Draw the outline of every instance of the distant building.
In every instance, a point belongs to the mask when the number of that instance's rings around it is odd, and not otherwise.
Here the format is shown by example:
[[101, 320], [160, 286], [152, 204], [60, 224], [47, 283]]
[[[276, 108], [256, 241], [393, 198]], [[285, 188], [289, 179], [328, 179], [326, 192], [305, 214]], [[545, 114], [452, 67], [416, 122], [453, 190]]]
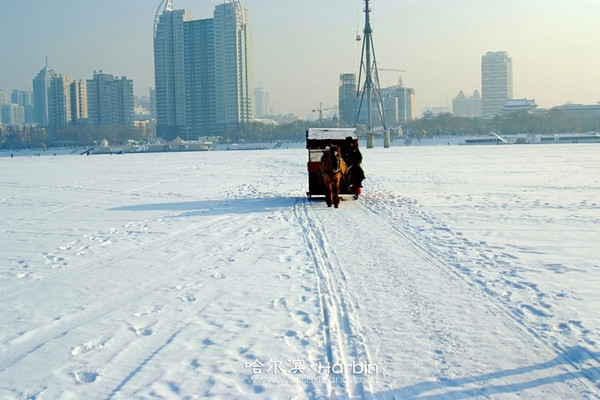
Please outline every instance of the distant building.
[[74, 122], [83, 122], [87, 117], [87, 97], [86, 82], [80, 81], [60, 75], [54, 75], [51, 80], [48, 92], [49, 116], [48, 131], [52, 134]]
[[[414, 109], [415, 99], [415, 90], [411, 88], [405, 88], [400, 77], [398, 85], [380, 89], [383, 110], [386, 121], [386, 125], [392, 127], [402, 126], [401, 125], [416, 118]], [[377, 100], [373, 94], [371, 101], [371, 117], [374, 125], [382, 124]], [[359, 122], [366, 122], [368, 118], [367, 113], [369, 107], [362, 107], [359, 117]]]
[[72, 120], [74, 121], [77, 120], [82, 122], [88, 118], [87, 91], [87, 82], [82, 80], [72, 82], [70, 87], [71, 105]]
[[48, 131], [52, 134], [65, 127], [71, 122], [72, 118], [71, 105], [72, 107], [71, 96], [71, 92], [70, 87], [74, 80], [70, 78], [59, 75], [54, 75], [51, 80], [48, 92]]
[[156, 101], [156, 90], [151, 87], [149, 88], [150, 102], [150, 111], [152, 119], [156, 119], [157, 112]]
[[414, 89], [404, 87], [401, 77], [397, 86], [387, 88], [383, 88], [380, 90], [384, 109], [384, 113], [386, 120], [388, 126], [399, 126], [407, 122], [415, 119], [414, 111], [415, 93]]
[[257, 87], [254, 91], [255, 116], [255, 118], [261, 118], [267, 115], [271, 115], [272, 113], [269, 93], [265, 91], [263, 87]]
[[147, 138], [151, 138], [156, 136], [156, 129], [154, 120], [135, 120], [134, 123], [134, 129], [137, 135]]
[[35, 121], [38, 124], [42, 126], [47, 126], [49, 121], [49, 115], [48, 92], [50, 85], [50, 81], [55, 74], [53, 70], [49, 68], [47, 62], [46, 63], [45, 67], [40, 70], [38, 74], [33, 80], [33, 89]]
[[454, 115], [459, 116], [473, 118], [477, 118], [482, 116], [482, 99], [479, 91], [475, 90], [472, 95], [468, 97], [464, 95], [463, 91], [460, 91], [456, 98], [452, 102], [452, 111]]
[[184, 10], [173, 10], [170, 0], [166, 6], [163, 13], [158, 17], [155, 23], [154, 42], [155, 82], [157, 119], [157, 135], [172, 140], [186, 130], [186, 95], [184, 41], [183, 22], [191, 20], [191, 14]]
[[508, 99], [505, 103], [501, 110], [501, 115], [507, 115], [516, 112], [522, 111], [533, 112], [537, 109], [537, 105], [534, 100], [522, 99]]
[[200, 134], [215, 131], [217, 122], [217, 113], [215, 72], [214, 19], [203, 19], [184, 22], [184, 39], [185, 81], [185, 133], [179, 133], [180, 137], [189, 139], [191, 133], [193, 138], [197, 138]]
[[253, 59], [251, 26], [248, 11], [240, 4], [239, 0], [226, 0], [221, 4], [216, 6], [214, 12], [215, 81], [216, 85], [217, 123], [220, 128], [227, 130], [251, 122], [254, 116], [253, 103]]
[[451, 114], [451, 107], [448, 105], [444, 106], [434, 106], [427, 109], [431, 114], [435, 117], [446, 114]]
[[25, 122], [25, 116], [24, 107], [20, 105], [16, 104], [5, 104], [0, 106], [0, 122], [5, 125], [23, 125]]
[[600, 118], [600, 104], [589, 105], [577, 104], [568, 103], [563, 105], [554, 107], [553, 109], [561, 110], [568, 116], [580, 119], [595, 118]]
[[213, 19], [192, 20], [191, 14], [184, 10], [174, 10], [172, 0], [168, 0], [165, 7], [155, 21], [154, 44], [157, 122], [157, 135], [170, 140], [180, 137], [209, 135], [236, 128], [253, 120], [254, 114], [253, 59], [250, 23], [247, 10], [236, 0], [227, 0], [215, 7]]
[[422, 113], [422, 119], [427, 120], [432, 120], [435, 116], [433, 112], [428, 108]]
[[353, 73], [340, 74], [338, 103], [339, 105], [339, 119], [342, 124], [353, 127], [356, 122], [357, 104], [357, 90], [356, 75]]
[[[33, 106], [33, 91], [30, 89], [21, 89], [23, 90], [14, 89], [11, 94], [11, 103], [17, 104], [25, 106], [25, 105], [29, 105]], [[0, 97], [0, 103], [2, 100]]]
[[500, 113], [507, 100], [512, 99], [513, 95], [513, 71], [512, 60], [504, 50], [499, 52], [487, 52], [482, 58], [481, 68], [482, 84], [482, 113], [484, 117], [492, 117]]
[[2, 110], [3, 105], [7, 104], [7, 95], [5, 90], [0, 89], [0, 124], [4, 123], [3, 122], [1, 109]]
[[129, 129], [133, 128], [134, 123], [134, 107], [133, 82], [125, 77], [116, 78], [112, 75], [94, 71], [93, 78], [86, 81], [87, 101], [88, 123], [94, 126], [121, 126]]
[[25, 123], [35, 123], [33, 92], [31, 89], [24, 89], [20, 90], [14, 89], [11, 94], [11, 103], [20, 105], [24, 107], [25, 117]]

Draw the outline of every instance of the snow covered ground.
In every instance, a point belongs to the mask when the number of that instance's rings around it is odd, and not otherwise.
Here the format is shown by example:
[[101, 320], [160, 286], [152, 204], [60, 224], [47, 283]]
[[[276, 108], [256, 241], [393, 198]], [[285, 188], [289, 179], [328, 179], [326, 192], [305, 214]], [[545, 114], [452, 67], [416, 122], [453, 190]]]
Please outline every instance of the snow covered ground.
[[323, 398], [412, 399], [513, 398], [600, 399], [600, 146], [574, 145], [400, 147], [364, 149], [365, 193], [359, 200], [344, 199], [339, 209], [327, 208], [323, 201], [307, 201], [306, 149], [86, 156], [0, 157], [0, 305], [0, 398], [70, 399], [197, 398], [319, 399]]

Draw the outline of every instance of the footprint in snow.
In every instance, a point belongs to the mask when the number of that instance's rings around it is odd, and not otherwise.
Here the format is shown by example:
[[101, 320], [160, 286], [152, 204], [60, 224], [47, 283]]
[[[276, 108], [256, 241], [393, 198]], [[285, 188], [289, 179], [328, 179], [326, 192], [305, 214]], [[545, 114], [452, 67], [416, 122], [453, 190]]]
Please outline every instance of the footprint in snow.
[[94, 381], [99, 380], [101, 373], [96, 371], [81, 371], [77, 372], [73, 373], [75, 379], [77, 383], [82, 383], [86, 384], [96, 382]]
[[69, 265], [63, 257], [53, 255], [49, 253], [43, 253], [43, 255], [46, 260], [46, 264], [50, 264], [53, 269], [59, 268]]
[[299, 311], [296, 312], [296, 316], [298, 320], [305, 323], [310, 324], [312, 323], [312, 318], [311, 320], [310, 314], [304, 311], [299, 310]]
[[178, 297], [182, 302], [187, 303], [191, 303], [196, 301], [197, 300], [193, 295], [189, 294], [187, 295], [178, 295]]
[[138, 336], [149, 336], [153, 334], [153, 329], [152, 331], [151, 327], [141, 327], [133, 326], [129, 329], [132, 331]]
[[98, 338], [85, 343], [84, 343], [73, 348], [70, 354], [75, 357], [79, 357], [80, 355], [94, 351], [101, 350], [108, 345], [111, 339]]
[[74, 254], [77, 256], [85, 255], [91, 252], [89, 250], [90, 246], [86, 245], [78, 248], [76, 253]]
[[77, 241], [73, 241], [73, 242], [68, 243], [59, 247], [59, 249], [64, 251], [65, 250], [71, 250], [73, 246], [77, 244]]
[[150, 315], [157, 313], [159, 313], [162, 311], [162, 307], [157, 305], [153, 309], [142, 312], [139, 312], [132, 314], [136, 317], [138, 317]]

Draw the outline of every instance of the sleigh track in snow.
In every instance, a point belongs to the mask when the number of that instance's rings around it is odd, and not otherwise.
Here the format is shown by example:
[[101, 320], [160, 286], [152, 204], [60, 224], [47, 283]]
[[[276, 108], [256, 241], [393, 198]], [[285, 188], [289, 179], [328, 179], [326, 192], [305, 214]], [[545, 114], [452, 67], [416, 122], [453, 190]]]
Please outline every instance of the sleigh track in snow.
[[[346, 277], [343, 265], [337, 257], [335, 250], [330, 244], [330, 239], [323, 221], [316, 217], [309, 203], [306, 199], [297, 201], [294, 207], [295, 216], [300, 226], [309, 252], [314, 264], [314, 272], [317, 283], [320, 305], [322, 313], [322, 328], [325, 346], [325, 358], [322, 364], [332, 368], [327, 368], [329, 385], [328, 392], [331, 397], [343, 395], [343, 398], [364, 398], [367, 390], [364, 385], [369, 382], [362, 377], [347, 370], [353, 363], [359, 365], [374, 365], [372, 356], [365, 337], [357, 311], [357, 305], [345, 283]], [[337, 367], [343, 367], [345, 371], [339, 371]]]

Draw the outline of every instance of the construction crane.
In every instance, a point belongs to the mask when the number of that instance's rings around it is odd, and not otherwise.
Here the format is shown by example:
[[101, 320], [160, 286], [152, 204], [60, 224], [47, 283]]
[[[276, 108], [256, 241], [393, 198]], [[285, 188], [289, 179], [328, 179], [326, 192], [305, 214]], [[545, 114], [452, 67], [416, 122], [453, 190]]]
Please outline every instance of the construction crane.
[[[407, 72], [404, 70], [394, 69], [382, 68], [377, 69], [380, 71], [403, 72]], [[398, 82], [398, 86], [403, 86], [402, 79], [402, 78], [400, 75]]]
[[322, 121], [323, 119], [323, 111], [331, 110], [335, 110], [336, 108], [337, 107], [323, 108], [323, 106], [321, 102], [318, 109], [313, 109], [312, 112], [319, 112], [319, 121]]

